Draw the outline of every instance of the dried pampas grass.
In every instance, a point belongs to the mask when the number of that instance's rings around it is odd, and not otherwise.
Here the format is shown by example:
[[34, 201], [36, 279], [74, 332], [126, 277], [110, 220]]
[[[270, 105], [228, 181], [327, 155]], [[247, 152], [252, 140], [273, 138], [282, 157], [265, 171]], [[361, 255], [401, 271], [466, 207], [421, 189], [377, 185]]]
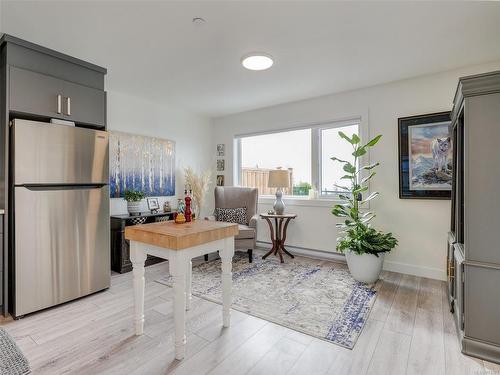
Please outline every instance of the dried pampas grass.
[[195, 207], [196, 217], [199, 219], [204, 202], [206, 193], [211, 182], [211, 171], [207, 170], [201, 174], [197, 174], [191, 167], [185, 167], [184, 170], [186, 188], [192, 191], [192, 197]]

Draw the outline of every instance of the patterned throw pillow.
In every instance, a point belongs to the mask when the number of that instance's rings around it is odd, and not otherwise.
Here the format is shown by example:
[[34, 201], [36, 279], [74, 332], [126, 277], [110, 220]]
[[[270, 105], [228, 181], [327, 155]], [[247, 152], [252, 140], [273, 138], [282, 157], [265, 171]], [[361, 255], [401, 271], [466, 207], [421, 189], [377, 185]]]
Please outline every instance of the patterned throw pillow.
[[217, 221], [236, 223], [240, 224], [247, 225], [247, 210], [246, 206], [241, 208], [216, 208], [216, 215]]

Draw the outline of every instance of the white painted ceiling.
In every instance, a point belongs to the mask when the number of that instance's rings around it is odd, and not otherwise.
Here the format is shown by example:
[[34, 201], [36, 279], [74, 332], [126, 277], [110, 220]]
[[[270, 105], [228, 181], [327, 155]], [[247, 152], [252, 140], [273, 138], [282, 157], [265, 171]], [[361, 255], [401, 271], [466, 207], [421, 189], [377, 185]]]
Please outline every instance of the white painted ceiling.
[[[173, 2], [117, 1], [99, 2], [81, 1], [47, 2], [2, 1], [2, 31], [101, 65], [108, 68], [107, 88], [134, 94], [158, 102], [179, 106], [199, 114], [214, 117], [270, 105], [353, 89], [500, 59], [500, 3], [460, 2], [283, 2]], [[251, 51], [263, 51], [275, 56], [276, 65], [266, 72], [254, 72], [243, 69], [240, 63], [241, 56]], [[203, 17], [207, 22], [199, 28], [192, 23], [192, 17]]]

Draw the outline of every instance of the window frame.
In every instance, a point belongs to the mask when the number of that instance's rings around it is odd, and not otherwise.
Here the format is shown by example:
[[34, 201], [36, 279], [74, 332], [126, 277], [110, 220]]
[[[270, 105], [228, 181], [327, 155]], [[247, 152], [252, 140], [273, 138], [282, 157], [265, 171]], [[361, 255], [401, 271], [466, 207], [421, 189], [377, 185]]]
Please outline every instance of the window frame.
[[[270, 134], [274, 134], [303, 129], [311, 129], [311, 184], [318, 189], [318, 198], [312, 199], [306, 196], [300, 196], [288, 195], [284, 196], [288, 204], [320, 206], [330, 206], [332, 201], [339, 201], [338, 194], [322, 194], [322, 147], [322, 130], [333, 129], [353, 125], [358, 125], [358, 134], [362, 142], [367, 142], [369, 138], [368, 129], [367, 114], [350, 116], [341, 119], [327, 120], [305, 125], [301, 125], [273, 130], [241, 134], [234, 135], [233, 144], [233, 148], [236, 152], [233, 153], [233, 165], [237, 168], [233, 168], [233, 180], [236, 186], [240, 186], [241, 178], [242, 159], [241, 138]], [[274, 195], [263, 195], [259, 194], [259, 203], [272, 203], [274, 200]], [[370, 163], [370, 151], [358, 160], [363, 165]], [[370, 194], [370, 186], [367, 193]]]

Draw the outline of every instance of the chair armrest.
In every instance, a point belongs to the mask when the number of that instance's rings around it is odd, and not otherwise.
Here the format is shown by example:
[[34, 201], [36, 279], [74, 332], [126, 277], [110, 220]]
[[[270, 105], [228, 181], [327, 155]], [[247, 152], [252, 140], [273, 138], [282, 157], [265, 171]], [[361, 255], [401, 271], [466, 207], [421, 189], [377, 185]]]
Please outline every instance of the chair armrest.
[[260, 215], [256, 214], [252, 216], [249, 222], [248, 226], [252, 228], [256, 228], [257, 226], [257, 222], [259, 218], [259, 216]]
[[216, 221], [216, 219], [214, 215], [210, 215], [210, 216], [205, 217], [205, 220], [214, 221]]

